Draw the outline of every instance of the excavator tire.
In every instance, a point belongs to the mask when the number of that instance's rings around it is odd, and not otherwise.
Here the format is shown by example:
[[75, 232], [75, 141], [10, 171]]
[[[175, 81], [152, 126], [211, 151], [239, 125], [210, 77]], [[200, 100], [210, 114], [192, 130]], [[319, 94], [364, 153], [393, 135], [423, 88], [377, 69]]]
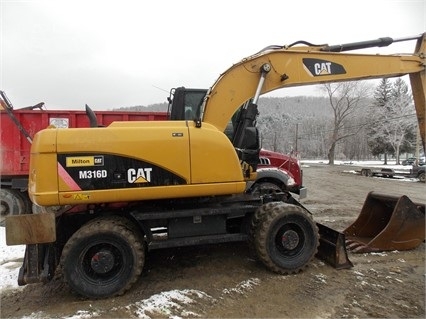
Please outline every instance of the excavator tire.
[[300, 272], [310, 263], [315, 256], [317, 252], [319, 244], [319, 231], [317, 226], [310, 215], [301, 207], [290, 204], [281, 203], [277, 205], [265, 205], [259, 210], [263, 210], [262, 215], [259, 220], [254, 236], [255, 246], [258, 258], [269, 269], [274, 272], [281, 274], [288, 274]]
[[74, 233], [66, 244], [62, 252], [61, 263], [65, 279], [71, 288], [79, 294], [88, 298], [102, 298], [121, 295], [127, 291], [138, 279], [143, 269], [145, 258], [145, 252], [142, 239], [139, 233], [134, 231], [126, 219], [114, 217], [101, 217], [87, 223]]

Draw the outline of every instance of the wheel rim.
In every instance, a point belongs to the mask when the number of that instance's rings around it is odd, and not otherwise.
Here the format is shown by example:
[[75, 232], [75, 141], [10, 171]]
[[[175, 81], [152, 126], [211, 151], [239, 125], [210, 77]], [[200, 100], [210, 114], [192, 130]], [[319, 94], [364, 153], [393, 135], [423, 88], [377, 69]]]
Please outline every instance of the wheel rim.
[[10, 210], [9, 205], [7, 205], [6, 201], [2, 200], [1, 199], [0, 206], [0, 216], [3, 218], [9, 214]]
[[91, 267], [96, 273], [100, 274], [104, 274], [109, 272], [113, 269], [115, 262], [115, 258], [113, 252], [110, 250], [102, 249], [94, 254], [91, 259]]
[[275, 234], [274, 241], [275, 247], [282, 256], [290, 257], [299, 254], [303, 247], [305, 239], [304, 231], [298, 224], [292, 223], [288, 223], [290, 224], [285, 224], [278, 228]]
[[112, 241], [106, 242], [94, 243], [83, 251], [81, 255], [80, 266], [81, 266], [80, 271], [82, 276], [87, 280], [94, 283], [98, 283], [100, 281], [105, 285], [112, 282], [126, 271], [124, 265], [129, 264], [126, 259], [126, 254], [122, 247]]

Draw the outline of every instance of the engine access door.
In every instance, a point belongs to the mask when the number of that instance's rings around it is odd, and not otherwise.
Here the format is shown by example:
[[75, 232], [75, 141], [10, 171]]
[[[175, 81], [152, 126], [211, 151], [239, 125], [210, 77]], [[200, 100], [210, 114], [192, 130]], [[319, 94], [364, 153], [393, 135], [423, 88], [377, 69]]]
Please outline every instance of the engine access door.
[[189, 140], [188, 129], [184, 121], [116, 122], [105, 128], [93, 128], [73, 130], [59, 130], [57, 136], [57, 146], [59, 197], [61, 203], [76, 203], [77, 199], [90, 202], [127, 201], [163, 198], [168, 196], [173, 197], [173, 191], [166, 192], [165, 188], [172, 186], [182, 186], [190, 184], [190, 173]]

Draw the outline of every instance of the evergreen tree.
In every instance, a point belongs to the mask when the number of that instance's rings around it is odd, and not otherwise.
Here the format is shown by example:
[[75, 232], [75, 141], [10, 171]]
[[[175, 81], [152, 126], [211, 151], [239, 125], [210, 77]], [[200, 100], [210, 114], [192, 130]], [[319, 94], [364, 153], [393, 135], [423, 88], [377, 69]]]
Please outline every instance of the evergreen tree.
[[368, 135], [368, 145], [373, 156], [379, 156], [384, 154], [384, 164], [387, 165], [387, 160], [388, 154], [393, 154], [393, 147], [388, 141], [386, 134], [381, 130], [382, 126], [377, 124], [386, 121], [387, 105], [391, 98], [392, 92], [392, 85], [388, 78], [383, 78], [379, 84], [374, 92], [373, 97], [374, 101], [371, 107], [371, 114], [375, 121], [370, 125], [367, 133]]

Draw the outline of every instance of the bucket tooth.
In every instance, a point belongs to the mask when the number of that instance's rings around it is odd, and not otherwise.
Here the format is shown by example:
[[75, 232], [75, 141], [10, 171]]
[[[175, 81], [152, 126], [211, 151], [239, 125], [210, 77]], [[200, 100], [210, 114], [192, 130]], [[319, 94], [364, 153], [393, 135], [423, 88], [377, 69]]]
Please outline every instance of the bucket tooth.
[[425, 204], [413, 203], [406, 195], [398, 197], [382, 194], [374, 192], [370, 192], [367, 197], [357, 220], [342, 232], [346, 235], [346, 240], [347, 248], [353, 252], [360, 253], [378, 251], [401, 250], [409, 250], [418, 247], [425, 239]]

